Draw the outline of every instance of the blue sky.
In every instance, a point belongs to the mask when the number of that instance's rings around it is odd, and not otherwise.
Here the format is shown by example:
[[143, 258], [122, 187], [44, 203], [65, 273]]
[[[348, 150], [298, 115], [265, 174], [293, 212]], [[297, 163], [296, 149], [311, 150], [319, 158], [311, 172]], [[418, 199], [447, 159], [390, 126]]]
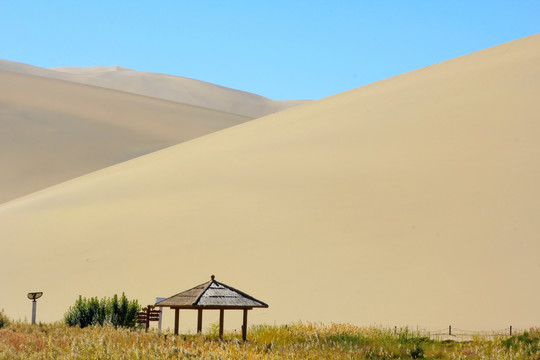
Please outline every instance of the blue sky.
[[347, 1], [343, 0], [327, 1], [276, 0], [244, 1], [203, 0], [181, 1], [53, 1], [0, 0], [0, 58], [43, 67], [72, 66], [118, 65], [136, 70], [163, 73], [193, 78], [278, 99], [317, 99], [481, 49], [540, 32], [540, 1], [455, 0], [451, 1]]

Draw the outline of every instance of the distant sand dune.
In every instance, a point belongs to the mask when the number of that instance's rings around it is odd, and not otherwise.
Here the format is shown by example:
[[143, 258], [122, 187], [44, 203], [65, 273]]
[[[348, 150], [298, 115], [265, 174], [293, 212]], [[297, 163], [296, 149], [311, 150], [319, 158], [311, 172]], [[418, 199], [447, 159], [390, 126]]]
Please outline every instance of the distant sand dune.
[[0, 71], [0, 165], [2, 169], [0, 176], [0, 202], [4, 202], [78, 176], [215, 131], [250, 120], [248, 117], [121, 92], [53, 79], [5, 71]]
[[197, 106], [244, 116], [252, 118], [256, 118], [283, 110], [305, 103], [307, 101], [297, 100], [279, 101], [266, 98], [255, 94], [224, 87], [193, 79], [182, 77], [147, 72], [135, 71], [118, 66], [107, 67], [103, 66], [87, 67], [66, 67], [46, 69], [8, 61], [0, 60], [0, 70], [2, 70], [58, 79], [107, 88]]
[[0, 165], [3, 170], [0, 176], [0, 203], [7, 201], [90, 172], [258, 117], [304, 103], [304, 101], [275, 101], [264, 97], [187, 78], [129, 70], [118, 66], [102, 67], [44, 69], [29, 65], [4, 60], [0, 60]]
[[[245, 291], [270, 305], [269, 309], [251, 311], [249, 322], [275, 323], [298, 321], [349, 322], [360, 325], [407, 325], [438, 329], [451, 325], [465, 329], [497, 329], [512, 325], [516, 328], [538, 325], [540, 290], [540, 119], [540, 35], [535, 35], [421, 69], [227, 129], [93, 173], [0, 206], [0, 233], [2, 252], [0, 304], [11, 317], [30, 317], [30, 302], [24, 298], [27, 291], [45, 291], [38, 310], [38, 320], [57, 320], [78, 296], [107, 296], [123, 292], [147, 305], [157, 296], [169, 296], [208, 280], [211, 273], [218, 280]], [[181, 312], [181, 327], [195, 329], [193, 313]], [[225, 313], [226, 327], [238, 329], [241, 323], [236, 314]], [[204, 315], [206, 323], [218, 321], [216, 313]], [[164, 313], [170, 325], [172, 311]]]

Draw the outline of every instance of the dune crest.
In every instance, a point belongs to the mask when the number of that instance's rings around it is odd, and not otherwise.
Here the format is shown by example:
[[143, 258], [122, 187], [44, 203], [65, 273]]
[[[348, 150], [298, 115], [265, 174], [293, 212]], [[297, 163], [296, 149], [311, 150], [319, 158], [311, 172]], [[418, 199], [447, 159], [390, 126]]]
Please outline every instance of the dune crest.
[[147, 96], [239, 115], [252, 118], [256, 118], [297, 106], [309, 102], [302, 100], [286, 100], [282, 101], [274, 100], [258, 95], [213, 84], [189, 78], [148, 72], [136, 71], [118, 66], [70, 67], [65, 67], [46, 69], [24, 64], [17, 63], [4, 60], [0, 60], [0, 70], [8, 71], [68, 81]]
[[86, 74], [106, 72], [113, 71], [134, 71], [134, 70], [123, 67], [116, 65], [112, 66], [105, 66], [83, 67], [61, 67], [51, 68], [50, 70], [69, 73], [74, 74]]
[[[0, 206], [0, 235], [5, 245], [0, 280], [6, 290], [0, 294], [0, 301], [8, 314], [23, 318], [30, 308], [23, 295], [30, 290], [44, 291], [39, 314], [41, 320], [57, 320], [77, 296], [103, 296], [123, 292], [147, 305], [208, 280], [210, 274], [265, 301], [271, 307], [251, 314], [250, 323], [304, 321], [347, 322], [359, 325], [416, 326], [435, 330], [451, 325], [470, 330], [498, 329], [512, 325], [517, 329], [539, 324], [540, 272], [539, 212], [540, 186], [539, 148], [540, 38], [537, 34], [401, 75], [227, 129], [114, 166]], [[195, 328], [188, 312], [181, 316], [181, 328]], [[226, 319], [226, 325], [233, 328], [241, 322]], [[205, 321], [216, 322], [209, 314]]]

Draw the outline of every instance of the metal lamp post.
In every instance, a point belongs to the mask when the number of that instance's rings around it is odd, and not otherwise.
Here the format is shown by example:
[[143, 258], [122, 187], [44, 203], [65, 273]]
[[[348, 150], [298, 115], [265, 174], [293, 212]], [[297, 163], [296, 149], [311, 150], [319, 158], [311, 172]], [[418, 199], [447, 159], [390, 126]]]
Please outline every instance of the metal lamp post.
[[32, 324], [35, 324], [36, 320], [36, 309], [37, 301], [35, 301], [43, 295], [43, 292], [32, 292], [27, 295], [30, 300], [32, 300]]

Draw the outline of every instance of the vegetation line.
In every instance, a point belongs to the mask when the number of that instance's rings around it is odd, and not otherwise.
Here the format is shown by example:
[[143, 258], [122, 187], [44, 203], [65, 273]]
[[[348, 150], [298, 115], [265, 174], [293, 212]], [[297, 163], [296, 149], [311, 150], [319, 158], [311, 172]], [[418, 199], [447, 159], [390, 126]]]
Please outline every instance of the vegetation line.
[[408, 329], [362, 328], [346, 324], [329, 324], [298, 323], [281, 326], [254, 325], [250, 329], [247, 343], [242, 341], [240, 334], [233, 332], [225, 333], [224, 341], [219, 340], [216, 326], [204, 335], [159, 335], [153, 330], [147, 333], [138, 329], [115, 327], [111, 324], [92, 325], [82, 328], [61, 323], [31, 325], [30, 323], [7, 321], [0, 330], [0, 359], [398, 359], [509, 359], [540, 359], [540, 328], [531, 329], [517, 336], [486, 337], [476, 336], [469, 341], [461, 342], [435, 340]]

